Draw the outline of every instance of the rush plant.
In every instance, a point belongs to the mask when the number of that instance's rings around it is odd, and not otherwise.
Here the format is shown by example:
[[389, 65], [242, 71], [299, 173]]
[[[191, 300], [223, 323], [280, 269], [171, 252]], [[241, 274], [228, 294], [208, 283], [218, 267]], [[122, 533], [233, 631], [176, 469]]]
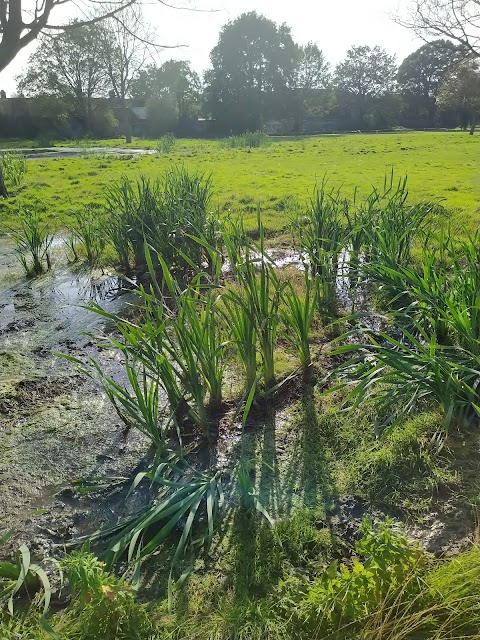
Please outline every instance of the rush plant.
[[74, 256], [77, 257], [77, 252], [79, 247], [83, 249], [88, 263], [92, 265], [96, 264], [100, 258], [105, 248], [106, 240], [104, 232], [103, 215], [103, 208], [90, 204], [86, 204], [80, 209], [76, 209], [71, 212], [73, 222], [68, 225], [72, 237], [69, 241], [68, 245]]
[[302, 369], [307, 370], [311, 363], [310, 334], [317, 310], [318, 304], [319, 288], [315, 280], [311, 278], [306, 268], [304, 274], [304, 290], [303, 295], [300, 295], [294, 286], [289, 282], [283, 293], [282, 298], [283, 305], [281, 314], [285, 327], [284, 336], [297, 350]]
[[[241, 292], [241, 296], [231, 292], [227, 294], [233, 303], [243, 307], [240, 321], [249, 323], [255, 328], [262, 364], [262, 373], [265, 387], [269, 388], [275, 384], [275, 349], [280, 319], [279, 309], [283, 290], [287, 285], [280, 283], [272, 262], [265, 250], [265, 243], [264, 228], [259, 212], [257, 219], [259, 238], [259, 244], [246, 245], [243, 260], [236, 266], [237, 279]], [[251, 351], [247, 357], [252, 358]], [[249, 367], [253, 366], [250, 359]]]
[[50, 248], [53, 241], [53, 236], [49, 234], [47, 225], [43, 223], [41, 214], [38, 209], [32, 208], [19, 209], [18, 218], [19, 228], [11, 229], [11, 235], [15, 243], [17, 255], [28, 277], [42, 274], [47, 269], [51, 269], [50, 252]]

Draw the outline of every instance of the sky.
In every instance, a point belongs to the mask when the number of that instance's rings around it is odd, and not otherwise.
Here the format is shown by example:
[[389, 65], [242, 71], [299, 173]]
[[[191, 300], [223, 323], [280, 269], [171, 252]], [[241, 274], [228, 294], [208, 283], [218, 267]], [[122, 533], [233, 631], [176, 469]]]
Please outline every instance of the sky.
[[[347, 50], [353, 45], [381, 45], [391, 54], [396, 55], [399, 62], [422, 44], [410, 31], [396, 24], [391, 16], [399, 12], [399, 7], [409, 4], [404, 0], [182, 0], [177, 0], [167, 0], [173, 4], [187, 8], [173, 9], [152, 0], [145, 0], [144, 9], [146, 17], [160, 44], [173, 46], [186, 45], [172, 49], [163, 49], [158, 56], [159, 63], [172, 58], [189, 60], [196, 71], [203, 72], [209, 65], [209, 53], [216, 43], [222, 26], [242, 13], [255, 10], [278, 23], [285, 23], [291, 27], [293, 39], [299, 44], [305, 44], [309, 41], [314, 41], [320, 46], [329, 62], [334, 65], [343, 59]], [[0, 89], [6, 90], [7, 96], [12, 96], [16, 90], [15, 78], [24, 71], [29, 55], [36, 49], [34, 44], [21, 52], [6, 70], [0, 73]], [[61, 15], [53, 13], [56, 19], [65, 17], [66, 5], [59, 9]]]

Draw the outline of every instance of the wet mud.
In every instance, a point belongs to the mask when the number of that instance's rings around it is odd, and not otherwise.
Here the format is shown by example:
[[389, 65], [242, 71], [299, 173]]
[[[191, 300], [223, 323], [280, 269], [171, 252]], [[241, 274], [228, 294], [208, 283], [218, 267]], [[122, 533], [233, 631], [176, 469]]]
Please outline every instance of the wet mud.
[[[75, 492], [74, 481], [83, 477], [132, 477], [150, 461], [148, 442], [137, 430], [126, 430], [100, 389], [56, 353], [85, 357], [91, 355], [119, 382], [123, 381], [123, 364], [116, 353], [98, 349], [96, 338], [114, 330], [103, 318], [81, 307], [93, 299], [110, 312], [124, 314], [130, 309], [136, 298], [115, 275], [73, 267], [65, 264], [60, 240], [52, 271], [35, 279], [26, 279], [8, 240], [0, 238], [0, 530], [12, 529], [15, 533], [8, 548], [0, 550], [2, 556], [26, 541], [35, 556], [57, 555], [73, 541], [134, 510], [150, 497], [145, 492], [126, 502], [128, 483], [117, 483], [101, 491], [83, 495]], [[328, 466], [321, 477], [303, 477], [301, 473], [301, 453], [289, 426], [290, 418], [287, 407], [271, 407], [267, 416], [253, 416], [253, 424], [249, 424], [246, 448], [252, 458], [261, 460], [255, 473], [259, 494], [274, 518], [284, 518], [293, 508], [324, 503], [328, 525], [353, 545], [364, 515], [382, 516], [380, 511], [372, 511], [361, 498], [334, 495], [328, 479]], [[432, 554], [452, 554], [466, 547], [473, 536], [473, 519], [461, 500], [453, 501], [451, 496], [438, 504], [424, 521], [408, 527], [409, 532]], [[224, 472], [226, 484], [232, 483], [232, 461], [238, 460], [241, 437], [241, 424], [227, 415], [219, 427], [217, 440], [209, 462]], [[286, 253], [271, 256], [278, 267], [302, 268], [301, 255]], [[349, 285], [343, 272], [338, 277], [338, 287], [348, 295]], [[393, 517], [402, 519], [402, 513], [388, 513]]]
[[104, 273], [75, 269], [58, 262], [50, 273], [31, 280], [25, 278], [9, 241], [0, 238], [0, 527], [15, 531], [11, 546], [26, 540], [35, 554], [48, 554], [56, 544], [63, 544], [113, 517], [122, 502], [107, 495], [79, 499], [72, 491], [72, 481], [83, 476], [130, 476], [148, 453], [148, 443], [134, 430], [126, 431], [108, 402], [96, 385], [78, 373], [72, 364], [54, 354], [93, 355], [114, 375], [121, 376], [122, 364], [115, 355], [95, 347], [95, 337], [111, 330], [101, 317], [81, 307], [91, 300], [99, 302], [110, 311], [121, 314], [131, 302], [132, 294], [123, 291], [118, 278]]

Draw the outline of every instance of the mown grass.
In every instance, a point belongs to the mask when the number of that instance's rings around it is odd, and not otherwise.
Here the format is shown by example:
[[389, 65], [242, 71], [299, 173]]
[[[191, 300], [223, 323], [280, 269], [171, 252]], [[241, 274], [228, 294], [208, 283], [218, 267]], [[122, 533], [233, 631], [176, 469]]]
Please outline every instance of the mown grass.
[[[212, 175], [216, 193], [212, 205], [222, 213], [245, 214], [247, 226], [255, 226], [257, 208], [262, 208], [267, 233], [281, 233], [287, 229], [289, 214], [299, 201], [304, 202], [312, 195], [313, 185], [327, 176], [332, 185], [339, 186], [343, 195], [352, 198], [357, 185], [361, 196], [370, 193], [372, 184], [378, 185], [393, 166], [397, 175], [408, 175], [411, 200], [439, 199], [456, 220], [474, 229], [480, 219], [480, 139], [460, 132], [450, 132], [422, 133], [334, 135], [301, 138], [274, 139], [270, 146], [251, 149], [224, 149], [218, 141], [196, 140], [177, 140], [175, 150], [167, 155], [155, 154], [140, 157], [128, 155], [124, 157], [103, 155], [69, 159], [29, 160], [25, 187], [15, 198], [2, 205], [1, 222], [11, 218], [19, 200], [30, 203], [34, 200], [41, 202], [56, 228], [62, 227], [62, 218], [74, 205], [102, 202], [103, 185], [124, 175], [135, 178], [141, 175], [155, 177], [174, 164], [183, 162], [189, 169]], [[79, 141], [77, 146], [125, 146], [121, 140]], [[155, 149], [156, 141], [134, 140], [133, 145]]]

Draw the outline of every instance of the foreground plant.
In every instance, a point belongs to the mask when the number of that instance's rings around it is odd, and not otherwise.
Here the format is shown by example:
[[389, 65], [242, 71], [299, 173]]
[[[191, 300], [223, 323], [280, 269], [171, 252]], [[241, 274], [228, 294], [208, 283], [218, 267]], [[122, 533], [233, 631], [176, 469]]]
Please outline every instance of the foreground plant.
[[405, 266], [410, 264], [412, 251], [415, 242], [422, 238], [423, 233], [427, 231], [432, 217], [436, 210], [437, 206], [435, 202], [425, 202], [409, 205], [408, 201], [407, 176], [395, 182], [393, 168], [390, 175], [386, 175], [382, 189], [374, 188], [370, 194], [359, 206], [361, 219], [367, 223], [364, 227], [363, 248], [367, 262], [372, 264], [387, 261]]
[[390, 262], [372, 263], [367, 270], [368, 276], [381, 288], [387, 307], [399, 309], [398, 322], [408, 323], [412, 317], [427, 331], [435, 333], [439, 343], [459, 347], [476, 355], [480, 355], [480, 276], [478, 266], [478, 254], [479, 238], [478, 233], [459, 242], [455, 242], [442, 233], [429, 238], [437, 245], [437, 250], [427, 248], [419, 263], [414, 266], [402, 267]]
[[[354, 354], [351, 358], [337, 368], [334, 374], [340, 383], [329, 390], [350, 389], [345, 400], [354, 409], [364, 403], [375, 403], [379, 412], [378, 430], [382, 430], [403, 416], [413, 412], [421, 402], [437, 402], [443, 409], [443, 429], [446, 434], [453, 420], [458, 426], [467, 426], [477, 419], [480, 412], [478, 405], [478, 385], [480, 378], [480, 356], [459, 348], [440, 345], [435, 334], [430, 335], [414, 320], [415, 335], [400, 324], [395, 324], [398, 339], [383, 331], [375, 332], [369, 329], [362, 330], [366, 343], [343, 344], [332, 351], [332, 355]], [[346, 336], [341, 336], [338, 340], [345, 340]]]
[[105, 222], [105, 231], [116, 251], [122, 266], [128, 272], [131, 268], [131, 261], [136, 269], [146, 270], [144, 246], [146, 240], [153, 249], [155, 254], [160, 254], [172, 270], [188, 269], [192, 261], [199, 269], [204, 257], [201, 245], [192, 238], [197, 236], [213, 239], [215, 225], [210, 210], [212, 191], [210, 178], [196, 173], [191, 173], [181, 166], [176, 166], [166, 172], [162, 179], [152, 180], [142, 176], [135, 182], [124, 176], [120, 181], [108, 186], [105, 193], [107, 216]]
[[284, 307], [282, 310], [282, 316], [285, 326], [285, 331], [284, 336], [297, 350], [299, 357], [301, 368], [305, 370], [311, 365], [310, 335], [313, 323], [318, 306], [319, 288], [315, 280], [310, 277], [307, 269], [304, 270], [304, 283], [305, 283], [303, 295], [299, 295], [294, 286], [289, 282], [286, 289], [283, 293], [282, 299]]
[[124, 519], [112, 526], [105, 528], [90, 536], [88, 540], [108, 539], [108, 545], [103, 555], [107, 568], [112, 568], [118, 560], [124, 558], [134, 570], [134, 579], [138, 579], [141, 563], [150, 554], [157, 551], [170, 534], [179, 528], [181, 532], [172, 560], [168, 583], [168, 594], [171, 607], [174, 584], [181, 585], [186, 579], [192, 568], [184, 572], [176, 582], [173, 574], [188, 551], [196, 553], [201, 549], [207, 551], [212, 542], [217, 519], [223, 507], [224, 496], [220, 473], [212, 474], [200, 472], [189, 465], [183, 457], [175, 461], [165, 461], [148, 471], [139, 473], [133, 481], [130, 491], [135, 491], [141, 482], [148, 482], [158, 490], [155, 500], [129, 518]]
[[[35, 594], [42, 589], [42, 596], [36, 599], [36, 603], [43, 605], [43, 611], [45, 614], [50, 605], [52, 591], [49, 579], [44, 568], [38, 564], [31, 561], [31, 556], [29, 548], [23, 543], [16, 553], [15, 564], [7, 561], [0, 562], [0, 606], [6, 603], [9, 612], [13, 617], [14, 611], [14, 598], [21, 592], [26, 593], [30, 598], [34, 598]], [[8, 541], [12, 536], [14, 532], [8, 531], [0, 536], [0, 547]]]
[[26, 208], [19, 210], [18, 217], [19, 229], [16, 228], [11, 230], [11, 235], [15, 243], [17, 255], [28, 277], [42, 274], [47, 269], [51, 268], [50, 254], [49, 251], [53, 240], [53, 236], [49, 234], [47, 226], [43, 223], [41, 215], [38, 209]]
[[316, 187], [306, 212], [297, 215], [292, 221], [292, 230], [295, 246], [301, 255], [308, 261], [312, 274], [317, 277], [317, 285], [320, 298], [319, 302], [324, 314], [331, 318], [335, 315], [338, 302], [337, 295], [337, 280], [339, 273], [339, 261], [341, 253], [345, 248], [347, 244], [348, 233], [345, 224], [345, 218], [348, 211], [348, 202], [340, 196], [340, 191], [328, 190], [325, 178], [320, 186]]
[[[258, 341], [259, 351], [262, 361], [262, 372], [264, 383], [267, 389], [273, 386], [275, 381], [275, 360], [274, 356], [280, 319], [279, 310], [282, 292], [286, 285], [280, 282], [273, 265], [265, 250], [265, 238], [264, 229], [260, 214], [258, 213], [257, 220], [259, 236], [259, 245], [250, 244], [245, 247], [243, 259], [236, 266], [236, 274], [240, 292], [230, 289], [226, 295], [232, 302], [243, 308], [241, 313], [237, 317], [244, 327], [238, 326], [235, 331], [239, 337], [244, 330], [249, 334], [245, 336], [247, 340], [254, 337], [251, 331], [253, 326]], [[253, 372], [253, 351], [247, 342], [248, 353], [243, 352], [244, 365], [250, 379]]]
[[84, 250], [87, 260], [90, 265], [96, 264], [100, 258], [105, 248], [106, 242], [104, 231], [103, 212], [102, 208], [89, 204], [80, 209], [76, 209], [71, 212], [73, 220], [68, 226], [72, 236], [68, 241], [67, 245], [76, 259], [77, 257], [78, 245]]

